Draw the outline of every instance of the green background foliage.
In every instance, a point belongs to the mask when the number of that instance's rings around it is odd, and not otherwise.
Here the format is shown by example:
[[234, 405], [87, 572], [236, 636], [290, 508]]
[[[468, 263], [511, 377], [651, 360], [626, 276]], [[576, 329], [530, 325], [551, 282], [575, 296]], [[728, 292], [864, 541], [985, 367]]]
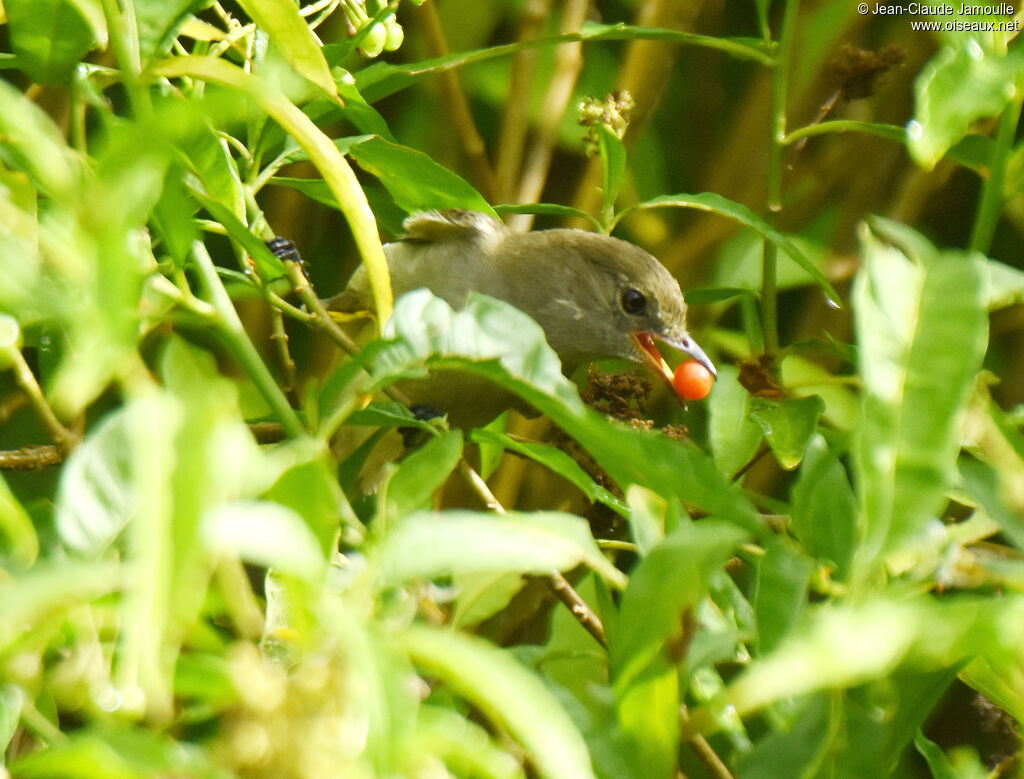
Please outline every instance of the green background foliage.
[[[1024, 705], [1024, 270], [1021, 12], [959, 21], [1004, 24], [1010, 31], [941, 28], [954, 18], [862, 13], [848, 0], [758, 2], [326, 0], [301, 6], [289, 0], [2, 0], [0, 55], [0, 770], [14, 777], [712, 777], [1017, 776]], [[710, 398], [683, 407], [660, 385], [635, 397], [600, 396], [599, 375], [566, 377], [535, 322], [502, 302], [476, 295], [459, 311], [422, 289], [393, 301], [381, 241], [397, 239], [410, 212], [449, 207], [497, 213], [519, 229], [570, 225], [626, 237], [659, 257], [687, 290], [691, 330], [721, 368]], [[532, 421], [513, 411], [474, 431], [416, 418], [395, 383], [433, 371], [496, 386], [542, 415]], [[322, 307], [361, 261], [370, 275], [376, 316], [355, 341]], [[306, 270], [263, 245], [276, 234], [298, 242]]]

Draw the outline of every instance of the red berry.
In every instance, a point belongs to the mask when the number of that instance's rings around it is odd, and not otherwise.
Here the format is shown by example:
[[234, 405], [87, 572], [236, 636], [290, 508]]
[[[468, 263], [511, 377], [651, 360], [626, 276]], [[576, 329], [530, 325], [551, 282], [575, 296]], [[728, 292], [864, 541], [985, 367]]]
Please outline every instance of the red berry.
[[695, 360], [688, 360], [679, 364], [674, 374], [673, 383], [677, 393], [683, 400], [699, 400], [705, 398], [710, 392], [714, 382], [714, 378], [707, 368]]

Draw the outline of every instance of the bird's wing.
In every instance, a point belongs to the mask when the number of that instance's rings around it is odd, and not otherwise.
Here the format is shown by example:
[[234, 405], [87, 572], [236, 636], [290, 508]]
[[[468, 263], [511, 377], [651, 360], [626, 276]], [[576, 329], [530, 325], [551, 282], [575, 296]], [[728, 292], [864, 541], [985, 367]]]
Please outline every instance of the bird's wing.
[[474, 211], [450, 209], [419, 212], [410, 215], [404, 222], [406, 233], [402, 241], [413, 243], [432, 243], [454, 241], [488, 242], [505, 234], [508, 230], [503, 223], [488, 215]]

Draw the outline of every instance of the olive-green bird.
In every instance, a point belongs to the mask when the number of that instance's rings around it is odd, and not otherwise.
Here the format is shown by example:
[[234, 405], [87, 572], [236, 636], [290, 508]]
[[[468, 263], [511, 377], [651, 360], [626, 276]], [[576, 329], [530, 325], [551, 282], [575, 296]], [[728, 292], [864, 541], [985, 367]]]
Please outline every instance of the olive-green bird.
[[[474, 211], [449, 210], [415, 213], [405, 221], [405, 239], [384, 246], [395, 296], [424, 286], [457, 309], [463, 307], [471, 290], [504, 300], [531, 316], [543, 329], [549, 343], [560, 358], [565, 375], [569, 375], [580, 365], [601, 358], [622, 358], [650, 365], [671, 384], [673, 374], [653, 343], [658, 339], [688, 354], [715, 375], [714, 365], [686, 330], [686, 307], [678, 282], [653, 256], [624, 240], [571, 228], [515, 233], [493, 217]], [[365, 269], [360, 266], [344, 291], [328, 301], [328, 309], [350, 313], [368, 310], [373, 303]], [[421, 400], [449, 412], [448, 388]]]

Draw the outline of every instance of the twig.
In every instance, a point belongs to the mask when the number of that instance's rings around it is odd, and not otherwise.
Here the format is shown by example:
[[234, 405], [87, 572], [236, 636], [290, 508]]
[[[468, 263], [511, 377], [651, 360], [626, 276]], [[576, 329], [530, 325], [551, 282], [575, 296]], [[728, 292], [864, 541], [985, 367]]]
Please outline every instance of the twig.
[[[535, 49], [527, 49], [518, 52], [513, 56], [509, 81], [508, 96], [503, 114], [497, 153], [497, 180], [499, 201], [508, 201], [513, 197], [516, 187], [516, 179], [521, 167], [527, 131], [529, 126], [529, 113], [538, 53]], [[550, 12], [551, 0], [528, 0], [524, 9], [518, 39], [521, 42], [537, 39]]]
[[[561, 573], [556, 569], [544, 575], [554, 593], [563, 604], [567, 606], [574, 617], [595, 639], [602, 647], [607, 648], [605, 633], [600, 619]], [[478, 494], [489, 509], [499, 514], [508, 513], [491, 491], [481, 476], [463, 458], [459, 465], [460, 472]]]
[[271, 306], [270, 313], [272, 324], [272, 331], [270, 338], [276, 347], [283, 375], [283, 389], [287, 395], [292, 395], [297, 382], [297, 369], [289, 348], [289, 337], [285, 329], [281, 310]]
[[27, 396], [30, 403], [47, 430], [50, 436], [63, 455], [68, 455], [77, 441], [76, 436], [62, 424], [47, 401], [35, 377], [19, 349], [11, 348], [9, 352], [17, 383]]
[[547, 575], [548, 580], [554, 592], [561, 602], [566, 606], [581, 625], [603, 648], [607, 648], [607, 643], [603, 626], [599, 618], [560, 572], [556, 570]]
[[[733, 779], [733, 775], [726, 764], [720, 758], [703, 735], [698, 733], [687, 739], [687, 743], [715, 779]], [[684, 732], [690, 724], [687, 707], [683, 704], [680, 708], [680, 725]]]
[[30, 471], [58, 465], [64, 461], [66, 455], [55, 445], [30, 445], [17, 450], [0, 451], [0, 470]]
[[[485, 142], [477, 130], [468, 102], [455, 71], [448, 70], [441, 73], [440, 77], [442, 89], [444, 93], [444, 104], [451, 113], [456, 132], [475, 172], [476, 183], [487, 201], [495, 201], [498, 189], [495, 175], [487, 155]], [[434, 2], [425, 2], [422, 7], [424, 15], [424, 27], [428, 46], [433, 57], [445, 56], [449, 51], [442, 24]]]
[[[285, 259], [284, 264], [294, 288], [300, 299], [313, 314], [314, 321], [351, 356], [355, 356], [361, 351], [355, 342], [333, 319], [311, 286], [300, 264], [294, 260]], [[399, 388], [391, 385], [382, 390], [391, 398], [408, 407], [412, 405], [412, 399]]]
[[360, 350], [354, 340], [338, 326], [314, 291], [305, 275], [301, 263], [286, 258], [283, 262], [294, 289], [299, 298], [313, 314], [315, 323], [320, 327], [350, 356], [356, 356]]
[[[577, 42], [560, 45], [555, 56], [554, 71], [542, 103], [538, 132], [526, 161], [516, 197], [516, 203], [536, 203], [541, 196], [550, 166], [562, 119], [569, 105], [575, 84], [582, 67], [582, 44]], [[561, 33], [576, 33], [583, 27], [590, 0], [568, 0], [562, 14]], [[517, 229], [528, 229], [532, 225], [533, 215], [516, 215], [508, 222]]]
[[245, 330], [204, 245], [199, 240], [192, 243], [192, 254], [198, 274], [216, 312], [217, 329], [230, 346], [235, 355], [290, 437], [297, 438], [306, 435], [306, 429], [269, 371]]

